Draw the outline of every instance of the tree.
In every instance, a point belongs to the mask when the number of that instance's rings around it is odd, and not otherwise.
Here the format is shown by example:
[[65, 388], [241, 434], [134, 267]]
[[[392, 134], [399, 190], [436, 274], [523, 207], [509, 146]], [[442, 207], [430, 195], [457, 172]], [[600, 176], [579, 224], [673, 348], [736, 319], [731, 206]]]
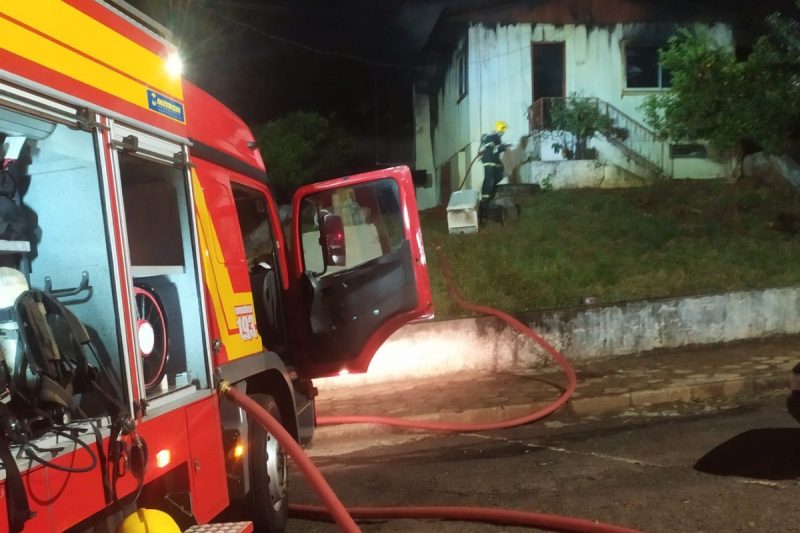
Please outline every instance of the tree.
[[561, 151], [567, 159], [596, 159], [597, 155], [594, 149], [589, 148], [588, 143], [597, 132], [611, 135], [613, 128], [613, 120], [606, 114], [602, 113], [597, 99], [572, 96], [562, 101], [557, 101], [553, 103], [549, 111], [550, 130], [562, 132], [561, 142], [555, 143], [552, 147], [557, 151]]
[[786, 36], [798, 35], [796, 24], [779, 15], [770, 16], [772, 32], [756, 42], [751, 53], [745, 61], [738, 61], [732, 49], [715, 42], [707, 30], [701, 28], [681, 29], [668, 40], [666, 49], [661, 51], [662, 66], [671, 73], [672, 87], [668, 93], [650, 96], [643, 105], [647, 122], [664, 138], [674, 141], [707, 140], [713, 148], [726, 155], [733, 155], [739, 164], [748, 146], [776, 153], [783, 151], [800, 115], [800, 86], [797, 82], [798, 58], [791, 56], [792, 48], [786, 44]]
[[[770, 34], [768, 38], [774, 47], [778, 49], [781, 53], [781, 57], [785, 62], [785, 66], [791, 69], [796, 81], [800, 75], [800, 21], [780, 14], [776, 13], [767, 18], [767, 22], [771, 30]], [[797, 6], [800, 10], [800, 0], [797, 0]]]
[[331, 120], [313, 112], [297, 111], [254, 128], [254, 133], [263, 157], [271, 183], [278, 189], [278, 194], [285, 198], [300, 186], [344, 173], [345, 167], [351, 155], [351, 141], [349, 136]]

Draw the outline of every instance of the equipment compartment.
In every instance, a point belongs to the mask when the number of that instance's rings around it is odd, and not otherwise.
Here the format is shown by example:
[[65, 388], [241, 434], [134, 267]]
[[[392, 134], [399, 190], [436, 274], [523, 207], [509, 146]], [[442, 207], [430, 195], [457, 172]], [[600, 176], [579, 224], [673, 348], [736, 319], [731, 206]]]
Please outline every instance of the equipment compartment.
[[[0, 107], [0, 136], [3, 140], [3, 168], [0, 180], [0, 249], [0, 265], [16, 269], [24, 273], [31, 288], [46, 291], [60, 298], [86, 327], [99, 351], [103, 364], [112, 368], [119, 382], [123, 382], [122, 349], [113, 270], [109, 258], [109, 228], [104, 207], [104, 189], [97, 159], [96, 137], [90, 133]], [[6, 360], [10, 362], [14, 354], [8, 354]]]
[[136, 303], [135, 313], [140, 375], [149, 401], [166, 396], [178, 390], [201, 389], [209, 386], [197, 268], [195, 260], [194, 229], [191, 222], [190, 193], [186, 169], [174, 164], [120, 149], [118, 155], [121, 189], [124, 204], [128, 246]]

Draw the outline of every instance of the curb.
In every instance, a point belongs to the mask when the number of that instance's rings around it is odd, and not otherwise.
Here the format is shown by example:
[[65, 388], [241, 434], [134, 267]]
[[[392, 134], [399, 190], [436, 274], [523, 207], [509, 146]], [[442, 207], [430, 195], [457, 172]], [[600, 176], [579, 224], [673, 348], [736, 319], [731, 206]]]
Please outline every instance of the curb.
[[619, 413], [631, 408], [643, 408], [672, 403], [682, 403], [729, 399], [740, 397], [752, 397], [759, 394], [789, 389], [787, 379], [783, 377], [771, 376], [772, 377], [744, 378], [704, 382], [690, 385], [672, 386], [651, 390], [639, 390], [621, 394], [596, 396], [591, 398], [580, 397], [572, 399], [569, 403], [572, 413], [581, 416], [589, 416]]
[[[714, 401], [738, 398], [743, 400], [752, 399], [761, 394], [788, 391], [788, 379], [782, 376], [738, 377], [734, 379], [702, 382], [651, 389], [636, 390], [619, 394], [612, 394], [584, 397], [577, 392], [564, 408], [554, 414], [566, 413], [578, 416], [592, 416], [620, 414], [632, 408], [647, 408], [667, 404]], [[462, 423], [492, 422], [519, 417], [545, 407], [551, 402], [539, 402], [466, 409], [462, 411], [448, 410], [433, 413], [403, 417], [409, 420], [424, 421], [444, 421]], [[315, 431], [313, 444], [323, 444], [365, 437], [376, 437], [381, 435], [406, 433], [413, 434], [432, 432], [389, 427], [378, 424], [348, 424], [344, 425], [318, 427]]]

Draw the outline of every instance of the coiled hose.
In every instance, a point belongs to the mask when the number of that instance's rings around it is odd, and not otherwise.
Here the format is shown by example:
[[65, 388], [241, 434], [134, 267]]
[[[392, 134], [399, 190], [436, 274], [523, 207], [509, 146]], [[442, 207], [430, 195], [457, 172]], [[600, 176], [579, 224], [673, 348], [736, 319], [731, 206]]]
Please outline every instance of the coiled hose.
[[429, 422], [417, 421], [373, 415], [318, 417], [317, 426], [330, 425], [364, 423], [378, 424], [404, 428], [443, 432], [469, 432], [505, 429], [528, 424], [546, 417], [564, 405], [575, 391], [577, 383], [575, 372], [564, 356], [536, 332], [515, 318], [506, 313], [496, 309], [471, 303], [462, 296], [454, 283], [451, 270], [444, 254], [440, 252], [439, 257], [442, 262], [442, 267], [451, 295], [462, 308], [472, 312], [494, 316], [504, 321], [517, 331], [533, 340], [543, 348], [564, 371], [568, 383], [566, 389], [556, 401], [542, 409], [519, 417], [496, 422], [472, 424]]

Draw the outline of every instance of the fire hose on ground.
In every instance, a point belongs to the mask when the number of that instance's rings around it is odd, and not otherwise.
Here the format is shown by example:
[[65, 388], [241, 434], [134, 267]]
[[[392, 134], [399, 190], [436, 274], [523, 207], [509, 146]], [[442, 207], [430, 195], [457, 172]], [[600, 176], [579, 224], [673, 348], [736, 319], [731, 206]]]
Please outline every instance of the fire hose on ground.
[[[561, 531], [595, 533], [637, 533], [634, 529], [577, 518], [543, 513], [491, 508], [452, 506], [398, 507], [360, 507], [346, 508], [317, 468], [283, 426], [255, 402], [226, 382], [221, 382], [219, 391], [242, 408], [278, 440], [306, 478], [325, 507], [293, 504], [289, 506], [293, 516], [311, 519], [332, 519], [345, 532], [352, 533], [361, 531], [354, 519], [432, 519], [470, 521], [541, 528]], [[517, 319], [499, 310], [474, 304], [464, 299], [454, 284], [449, 266], [443, 254], [440, 255], [446, 280], [452, 295], [460, 306], [470, 311], [498, 317], [522, 334], [532, 339], [542, 347], [565, 372], [569, 384], [557, 400], [547, 407], [523, 416], [497, 422], [474, 424], [419, 422], [382, 416], [339, 416], [318, 418], [318, 425], [368, 423], [413, 429], [446, 432], [469, 432], [511, 428], [527, 424], [544, 418], [565, 404], [576, 389], [576, 375], [564, 356], [544, 339]]]
[[562, 354], [537, 333], [518, 320], [508, 314], [493, 308], [474, 304], [466, 300], [459, 292], [453, 280], [451, 270], [444, 255], [440, 253], [439, 257], [442, 262], [442, 268], [451, 294], [459, 306], [469, 311], [494, 316], [504, 321], [517, 331], [533, 340], [542, 347], [563, 370], [568, 382], [566, 389], [556, 401], [542, 409], [520, 417], [501, 421], [478, 424], [445, 423], [416, 421], [380, 416], [344, 416], [320, 417], [316, 420], [318, 425], [330, 425], [364, 423], [378, 424], [411, 429], [445, 432], [468, 432], [506, 429], [523, 425], [542, 419], [557, 410], [567, 402], [575, 390], [577, 384], [575, 372]]

